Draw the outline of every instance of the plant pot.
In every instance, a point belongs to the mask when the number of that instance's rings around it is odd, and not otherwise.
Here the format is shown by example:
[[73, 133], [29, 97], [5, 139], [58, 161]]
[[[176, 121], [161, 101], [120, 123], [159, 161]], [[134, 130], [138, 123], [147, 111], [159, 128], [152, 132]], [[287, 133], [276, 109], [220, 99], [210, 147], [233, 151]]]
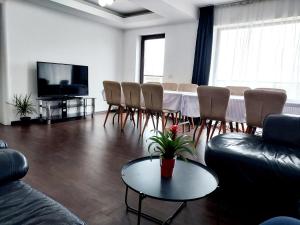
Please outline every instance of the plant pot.
[[161, 159], [161, 176], [167, 178], [168, 178], [172, 177], [173, 173], [173, 171], [175, 163], [175, 159]]
[[31, 117], [20, 117], [20, 121], [25, 122], [29, 122], [31, 119]]

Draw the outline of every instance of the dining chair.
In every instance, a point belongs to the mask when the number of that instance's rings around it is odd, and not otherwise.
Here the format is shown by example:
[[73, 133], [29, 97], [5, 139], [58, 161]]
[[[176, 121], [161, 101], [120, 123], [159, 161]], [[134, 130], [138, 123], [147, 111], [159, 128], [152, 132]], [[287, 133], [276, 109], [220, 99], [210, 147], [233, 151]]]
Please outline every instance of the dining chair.
[[125, 126], [129, 115], [130, 115], [135, 126], [135, 121], [134, 117], [136, 111], [137, 113], [137, 128], [140, 128], [140, 132], [142, 128], [141, 126], [142, 118], [141, 95], [141, 87], [139, 83], [133, 82], [121, 82], [121, 84], [124, 96], [126, 109], [126, 114], [123, 126], [123, 130]]
[[107, 111], [104, 123], [104, 127], [105, 126], [108, 118], [108, 116], [111, 111], [112, 106], [116, 106], [118, 107], [117, 111], [118, 117], [118, 124], [121, 118], [121, 130], [123, 130], [122, 123], [123, 125], [123, 119], [122, 115], [124, 108], [124, 107], [121, 103], [121, 86], [119, 82], [113, 81], [103, 81], [103, 83], [105, 95], [106, 100], [109, 106]]
[[197, 92], [198, 85], [189, 83], [180, 83], [178, 86], [178, 91], [185, 92]]
[[177, 91], [178, 85], [177, 83], [162, 83], [162, 85], [164, 90], [173, 91]]
[[[194, 132], [195, 146], [197, 146], [202, 132], [205, 126], [207, 127], [207, 132], [206, 143], [213, 136], [214, 132], [218, 125], [221, 121], [219, 133], [223, 130], [223, 133], [226, 133], [226, 113], [230, 96], [230, 89], [222, 87], [204, 86], [199, 86], [197, 89], [200, 111], [200, 117], [201, 121], [200, 123], [200, 127], [196, 140], [195, 138], [198, 126]], [[210, 132], [213, 121], [215, 121], [211, 135], [210, 136]], [[207, 122], [208, 119], [208, 124]]]
[[157, 116], [156, 127], [154, 127], [158, 130], [159, 117], [161, 117], [162, 125], [162, 132], [164, 132], [166, 124], [166, 115], [164, 114], [173, 114], [175, 113], [171, 110], [163, 109], [163, 87], [162, 85], [146, 83], [141, 85], [142, 93], [144, 98], [145, 108], [146, 118], [143, 130], [142, 131], [142, 136], [148, 123], [150, 117], [151, 117]]
[[274, 91], [286, 93], [286, 90], [277, 88], [255, 88], [255, 90], [261, 90], [270, 91]]
[[[230, 91], [230, 95], [237, 96], [244, 96], [244, 92], [247, 90], [251, 90], [251, 88], [250, 87], [242, 86], [226, 86]], [[244, 123], [240, 123], [235, 121], [229, 121], [229, 124], [231, 132], [233, 132], [234, 131], [233, 122], [235, 123], [235, 128], [236, 132], [240, 132], [239, 125], [241, 125], [241, 127], [242, 132], [245, 132], [245, 128]]]
[[246, 118], [247, 128], [246, 133], [250, 133], [254, 134], [257, 127], [262, 128], [265, 117], [271, 114], [281, 114], [285, 103], [287, 98], [286, 92], [278, 91], [265, 90], [259, 89], [254, 90], [248, 90], [244, 93], [246, 113]]
[[226, 86], [226, 89], [227, 87], [230, 91], [230, 95], [240, 96], [244, 96], [244, 92], [247, 90], [248, 90], [252, 89], [250, 87], [242, 86]]

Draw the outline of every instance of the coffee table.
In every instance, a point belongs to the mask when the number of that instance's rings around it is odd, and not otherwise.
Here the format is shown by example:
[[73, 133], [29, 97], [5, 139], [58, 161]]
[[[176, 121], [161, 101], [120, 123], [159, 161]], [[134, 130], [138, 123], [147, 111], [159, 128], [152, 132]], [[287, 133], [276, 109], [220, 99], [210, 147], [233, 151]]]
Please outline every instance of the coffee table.
[[[213, 192], [218, 186], [218, 179], [215, 173], [205, 166], [197, 162], [190, 160], [186, 161], [176, 160], [173, 176], [170, 178], [162, 178], [160, 174], [160, 157], [142, 157], [144, 158], [139, 158], [132, 161], [123, 166], [121, 174], [122, 174], [122, 179], [126, 186], [125, 201], [127, 211], [135, 213], [138, 215], [137, 224], [139, 225], [142, 217], [159, 224], [170, 224], [175, 216], [186, 206], [187, 202], [203, 198]], [[176, 211], [164, 221], [142, 212], [142, 201], [148, 197], [163, 201], [180, 202], [180, 204]], [[129, 188], [139, 194], [138, 210], [130, 206], [129, 205], [127, 200], [128, 194], [128, 190]]]

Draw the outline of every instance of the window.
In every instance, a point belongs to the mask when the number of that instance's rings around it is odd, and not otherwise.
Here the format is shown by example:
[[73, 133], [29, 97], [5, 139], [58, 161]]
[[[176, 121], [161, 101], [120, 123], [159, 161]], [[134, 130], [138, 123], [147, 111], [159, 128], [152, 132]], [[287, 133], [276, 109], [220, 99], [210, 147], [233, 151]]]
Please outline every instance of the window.
[[140, 74], [140, 82], [142, 83], [153, 82], [162, 82], [163, 80], [164, 61], [165, 47], [165, 34], [158, 34], [154, 35], [142, 36], [141, 43], [141, 51]]
[[260, 87], [281, 88], [286, 90], [289, 99], [300, 99], [300, 20], [291, 20], [289, 21], [273, 22], [231, 27], [225, 27], [217, 28], [217, 40], [215, 48], [215, 53], [211, 75], [213, 85], [223, 86], [232, 85], [249, 86], [253, 88]]

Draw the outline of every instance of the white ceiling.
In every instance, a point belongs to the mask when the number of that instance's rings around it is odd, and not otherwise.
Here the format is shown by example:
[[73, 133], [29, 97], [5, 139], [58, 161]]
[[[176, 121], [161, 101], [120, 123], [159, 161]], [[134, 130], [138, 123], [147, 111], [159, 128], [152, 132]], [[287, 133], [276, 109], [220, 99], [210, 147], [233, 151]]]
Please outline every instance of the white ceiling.
[[38, 0], [28, 0], [37, 4], [41, 4], [50, 7], [69, 13], [89, 18], [106, 24], [124, 29], [128, 29], [173, 23], [179, 23], [197, 20], [198, 12], [199, 7], [210, 5], [215, 5], [241, 1], [239, 0], [117, 0], [110, 6], [102, 8], [97, 4], [97, 0], [46, 0], [42, 1]]

